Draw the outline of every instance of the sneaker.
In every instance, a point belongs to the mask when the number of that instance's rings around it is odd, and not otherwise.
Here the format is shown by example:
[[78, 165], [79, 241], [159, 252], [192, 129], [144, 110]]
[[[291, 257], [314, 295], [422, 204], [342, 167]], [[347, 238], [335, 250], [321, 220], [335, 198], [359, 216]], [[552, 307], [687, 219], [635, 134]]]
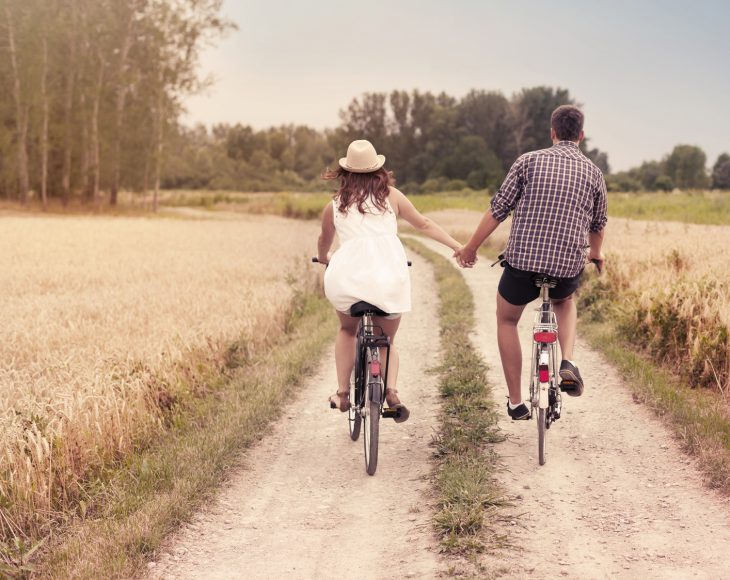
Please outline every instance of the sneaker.
[[584, 388], [584, 384], [579, 371], [578, 368], [565, 359], [561, 363], [559, 374], [562, 380], [560, 384], [560, 390], [571, 396], [577, 397], [582, 395]]
[[508, 400], [507, 407], [507, 411], [509, 416], [514, 420], [530, 420], [530, 411], [527, 406], [523, 402], [514, 409], [510, 408], [509, 402]]

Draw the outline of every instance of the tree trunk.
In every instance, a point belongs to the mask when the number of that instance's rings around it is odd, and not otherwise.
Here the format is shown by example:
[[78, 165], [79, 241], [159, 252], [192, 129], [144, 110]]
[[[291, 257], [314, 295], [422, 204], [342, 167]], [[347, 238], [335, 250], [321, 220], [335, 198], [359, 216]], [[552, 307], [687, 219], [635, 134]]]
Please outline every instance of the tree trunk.
[[117, 202], [121, 170], [121, 138], [124, 112], [128, 86], [125, 77], [128, 56], [131, 46], [135, 11], [134, 6], [130, 6], [129, 15], [121, 45], [117, 75], [117, 86], [115, 104], [115, 116], [114, 125], [115, 130], [112, 147], [112, 170], [110, 194], [110, 205], [115, 206]]
[[27, 140], [29, 111], [27, 107], [23, 107], [20, 74], [18, 63], [17, 47], [15, 43], [15, 33], [14, 24], [8, 4], [5, 3], [5, 14], [7, 22], [10, 59], [13, 78], [13, 96], [16, 113], [17, 151], [17, 170], [19, 190], [19, 196], [24, 206], [28, 203], [29, 191], [29, 184]]
[[74, 29], [77, 22], [76, 4], [75, 0], [70, 0], [71, 14], [71, 29], [69, 33], [69, 62], [66, 70], [64, 103], [63, 107], [64, 113], [64, 135], [62, 177], [62, 198], [64, 206], [68, 204], [71, 196], [71, 178], [72, 162], [73, 130], [72, 119], [77, 60], [77, 43]]
[[49, 147], [48, 138], [49, 112], [49, 99], [47, 87], [48, 67], [48, 41], [47, 30], [44, 30], [42, 41], [42, 60], [41, 91], [43, 112], [41, 136], [41, 195], [44, 212], [48, 207], [48, 195], [47, 191], [48, 173], [48, 151]]
[[104, 61], [100, 48], [97, 53], [99, 66], [97, 75], [94, 98], [92, 105], [92, 110], [90, 128], [90, 164], [91, 188], [91, 198], [94, 204], [95, 209], [99, 209], [100, 203], [100, 153], [99, 120], [100, 106], [103, 86], [104, 70]]
[[86, 200], [90, 202], [91, 196], [91, 190], [89, 178], [90, 157], [89, 138], [89, 126], [87, 110], [87, 101], [86, 88], [83, 87], [80, 96], [81, 132], [81, 148], [80, 169], [82, 193]]
[[164, 116], [163, 111], [164, 95], [163, 72], [160, 66], [158, 77], [158, 89], [156, 113], [156, 137], [155, 160], [155, 179], [153, 197], [153, 210], [156, 214], [158, 210], [158, 201], [161, 176], [161, 170], [163, 150], [163, 134]]

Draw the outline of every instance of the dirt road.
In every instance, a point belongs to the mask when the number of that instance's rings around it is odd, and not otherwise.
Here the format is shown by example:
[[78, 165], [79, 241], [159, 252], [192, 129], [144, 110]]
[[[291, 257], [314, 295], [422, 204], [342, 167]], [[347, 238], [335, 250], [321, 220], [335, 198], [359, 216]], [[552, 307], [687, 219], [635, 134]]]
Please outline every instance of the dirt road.
[[245, 456], [245, 462], [213, 503], [171, 541], [150, 568], [149, 578], [221, 579], [226, 578], [434, 578], [442, 568], [431, 530], [427, 477], [431, 469], [429, 444], [435, 427], [438, 399], [434, 376], [425, 372], [431, 362], [437, 362], [439, 344], [436, 291], [431, 269], [423, 259], [413, 258], [413, 313], [404, 316], [397, 342], [405, 346], [401, 364], [400, 394], [411, 410], [411, 418], [403, 425], [384, 420], [381, 424], [381, 447], [378, 470], [372, 478], [365, 473], [361, 439], [354, 444], [349, 438], [345, 416], [328, 408], [326, 397], [337, 389], [332, 348], [271, 433]]
[[[504, 412], [500, 427], [509, 435], [506, 442], [496, 446], [505, 466], [499, 478], [515, 505], [512, 523], [505, 532], [516, 542], [514, 553], [487, 559], [488, 567], [509, 577], [628, 578], [730, 578], [727, 550], [730, 545], [730, 503], [704, 487], [697, 470], [651, 411], [634, 403], [628, 387], [600, 355], [578, 340], [575, 359], [586, 382], [586, 391], [581, 398], [564, 397], [563, 416], [548, 433], [547, 464], [540, 468], [537, 463], [537, 438], [535, 421], [510, 422]], [[489, 376], [500, 411], [506, 404], [506, 392], [496, 343], [495, 298], [501, 268], [491, 268], [482, 260], [475, 269], [463, 271], [475, 298], [478, 331], [474, 337], [490, 368]], [[527, 309], [520, 330], [523, 344], [529, 344], [532, 317]], [[527, 361], [523, 363], [523, 385], [527, 385]], [[444, 255], [436, 244], [427, 244]]]

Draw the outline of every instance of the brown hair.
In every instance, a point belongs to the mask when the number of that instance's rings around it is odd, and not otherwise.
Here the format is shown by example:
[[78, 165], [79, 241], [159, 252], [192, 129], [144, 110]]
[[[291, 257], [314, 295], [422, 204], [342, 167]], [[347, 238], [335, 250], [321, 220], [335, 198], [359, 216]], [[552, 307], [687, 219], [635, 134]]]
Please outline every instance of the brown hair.
[[357, 204], [357, 208], [360, 213], [365, 213], [364, 203], [370, 199], [375, 207], [382, 211], [386, 210], [387, 206], [385, 201], [390, 192], [389, 187], [395, 184], [395, 179], [393, 173], [383, 168], [367, 173], [357, 173], [348, 171], [339, 167], [335, 170], [327, 170], [322, 174], [322, 178], [328, 180], [340, 179], [339, 187], [333, 196], [333, 199], [339, 199], [338, 210], [343, 213], [353, 204]]
[[583, 113], [577, 107], [570, 105], [562, 105], [555, 109], [551, 116], [551, 126], [555, 131], [558, 140], [578, 141], [580, 133], [583, 129], [584, 117]]

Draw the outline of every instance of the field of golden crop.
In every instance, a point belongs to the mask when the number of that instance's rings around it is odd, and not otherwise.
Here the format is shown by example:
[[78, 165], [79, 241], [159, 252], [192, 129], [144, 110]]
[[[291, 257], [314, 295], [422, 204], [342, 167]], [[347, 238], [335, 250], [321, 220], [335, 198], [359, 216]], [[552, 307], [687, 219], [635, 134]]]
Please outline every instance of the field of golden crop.
[[148, 443], [164, 425], [184, 397], [207, 392], [207, 370], [226, 366], [230, 345], [244, 338], [234, 356], [245, 357], [285, 329], [294, 290], [289, 274], [306, 272], [304, 260], [316, 245], [316, 224], [265, 217], [226, 219], [172, 219], [3, 216], [0, 224], [0, 385], [0, 537], [23, 536], [27, 530], [42, 531], [57, 513], [77, 503], [84, 509], [81, 483], [97, 470]]
[[632, 332], [631, 340], [649, 351], [669, 368], [685, 376], [693, 386], [704, 386], [717, 389], [728, 397], [730, 384], [730, 229], [725, 226], [683, 224], [672, 222], [644, 222], [615, 218], [609, 221], [605, 245], [609, 258], [608, 275], [597, 290], [619, 298], [621, 309]]

